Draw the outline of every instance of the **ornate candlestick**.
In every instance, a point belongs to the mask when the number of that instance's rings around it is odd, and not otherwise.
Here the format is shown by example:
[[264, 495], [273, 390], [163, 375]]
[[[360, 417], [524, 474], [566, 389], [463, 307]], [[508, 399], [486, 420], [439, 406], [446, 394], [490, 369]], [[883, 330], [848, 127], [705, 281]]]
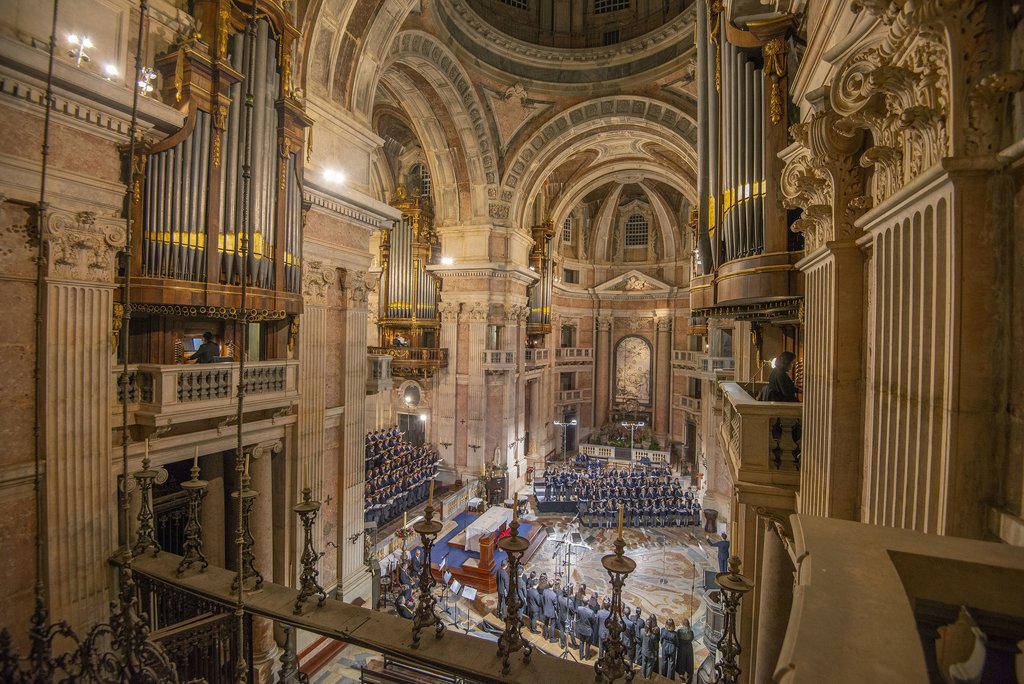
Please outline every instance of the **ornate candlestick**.
[[742, 649], [736, 633], [736, 613], [743, 596], [753, 588], [753, 582], [740, 573], [741, 560], [736, 556], [731, 556], [728, 561], [729, 571], [716, 574], [716, 583], [722, 591], [725, 620], [723, 635], [716, 645], [720, 658], [715, 665], [715, 675], [713, 680], [714, 684], [738, 684], [741, 670], [737, 663], [738, 656]]
[[435, 629], [435, 638], [441, 638], [445, 630], [445, 626], [435, 611], [436, 600], [432, 593], [432, 588], [437, 584], [432, 575], [431, 558], [433, 543], [444, 525], [439, 521], [432, 520], [434, 510], [432, 505], [433, 481], [431, 481], [430, 492], [430, 498], [424, 512], [424, 518], [413, 525], [413, 530], [419, 534], [424, 550], [424, 559], [419, 578], [419, 594], [412, 629], [413, 641], [412, 646], [418, 647], [420, 638], [419, 633], [422, 628], [433, 625]]
[[312, 528], [318, 512], [321, 506], [320, 502], [311, 500], [311, 489], [307, 487], [303, 489], [303, 500], [292, 509], [300, 516], [304, 534], [304, 549], [301, 557], [302, 571], [300, 577], [300, 591], [296, 601], [293, 613], [300, 614], [305, 601], [314, 595], [318, 596], [318, 607], [324, 604], [327, 596], [325, 590], [317, 581], [319, 573], [315, 565], [325, 553], [315, 551], [313, 547]]
[[199, 478], [200, 469], [195, 461], [191, 471], [192, 479], [181, 484], [188, 496], [188, 519], [185, 529], [185, 538], [183, 548], [183, 557], [177, 568], [176, 573], [179, 577], [195, 563], [201, 563], [200, 572], [205, 571], [209, 563], [203, 552], [202, 530], [200, 519], [202, 500], [206, 492], [208, 482]]
[[621, 638], [624, 627], [622, 616], [622, 590], [627, 576], [635, 570], [636, 562], [624, 554], [624, 541], [622, 535], [623, 510], [620, 506], [618, 536], [614, 544], [615, 553], [603, 556], [602, 564], [609, 574], [612, 589], [610, 614], [606, 621], [608, 635], [605, 641], [604, 654], [595, 664], [596, 681], [600, 683], [610, 683], [625, 675], [626, 682], [631, 682], [634, 676], [634, 669], [632, 663], [626, 656], [626, 650]]
[[132, 550], [133, 555], [141, 555], [151, 548], [155, 557], [162, 549], [155, 537], [155, 530], [153, 525], [152, 492], [154, 481], [162, 475], [166, 475], [166, 471], [161, 468], [151, 468], [148, 453], [149, 447], [147, 438], [146, 443], [146, 454], [142, 462], [142, 470], [132, 474], [138, 484], [141, 498], [141, 505], [137, 519], [139, 524], [135, 543]]
[[[240, 573], [233, 579], [232, 591], [238, 590], [240, 579], [243, 584], [252, 578], [256, 578], [250, 591], [261, 589], [264, 579], [262, 575], [255, 567], [255, 556], [253, 550], [255, 540], [251, 533], [250, 519], [255, 499], [258, 495], [257, 491], [249, 488], [250, 477], [246, 472], [242, 477], [242, 498], [241, 507], [242, 523], [238, 531], [240, 536], [236, 538], [236, 544], [240, 545], [242, 559]], [[237, 500], [239, 492], [232, 492], [231, 496]]]
[[529, 546], [529, 542], [518, 535], [518, 493], [513, 498], [514, 513], [510, 528], [510, 535], [498, 541], [499, 548], [506, 552], [509, 563], [509, 583], [506, 604], [505, 629], [499, 638], [497, 655], [502, 659], [502, 674], [507, 674], [510, 669], [510, 656], [518, 650], [524, 650], [523, 660], [524, 664], [529, 664], [533, 646], [521, 635], [522, 623], [518, 612], [522, 604], [518, 595], [518, 589], [521, 561], [523, 555]]

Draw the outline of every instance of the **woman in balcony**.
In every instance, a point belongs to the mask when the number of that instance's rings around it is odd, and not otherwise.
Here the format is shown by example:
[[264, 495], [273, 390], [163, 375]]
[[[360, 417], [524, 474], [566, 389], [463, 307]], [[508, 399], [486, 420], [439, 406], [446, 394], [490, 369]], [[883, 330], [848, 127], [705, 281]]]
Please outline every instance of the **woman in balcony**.
[[776, 359], [774, 367], [765, 386], [757, 398], [761, 401], [790, 402], [797, 402], [797, 387], [787, 373], [795, 360], [795, 355], [791, 352], [786, 351], [781, 353]]

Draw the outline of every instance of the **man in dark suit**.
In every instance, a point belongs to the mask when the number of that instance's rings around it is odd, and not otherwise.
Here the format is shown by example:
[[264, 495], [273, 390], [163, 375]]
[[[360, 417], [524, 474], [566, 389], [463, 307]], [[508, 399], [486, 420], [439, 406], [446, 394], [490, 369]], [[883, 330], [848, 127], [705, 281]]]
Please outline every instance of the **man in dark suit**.
[[684, 618], [680, 626], [677, 630], [678, 640], [678, 647], [676, 661], [676, 671], [680, 676], [681, 680], [692, 684], [694, 672], [694, 659], [693, 646], [694, 634], [691, 628], [689, 620]]
[[642, 609], [638, 606], [636, 609], [634, 619], [634, 632], [633, 639], [634, 643], [633, 662], [636, 665], [641, 665], [643, 658], [643, 634], [645, 626], [645, 621], [642, 616]]
[[413, 619], [414, 615], [403, 595], [401, 594], [396, 596], [394, 603], [397, 614], [401, 617], [409, 620]]
[[625, 607], [623, 612], [622, 621], [623, 630], [620, 637], [624, 648], [624, 656], [628, 664], [633, 662], [635, 622], [631, 615], [631, 608]]
[[570, 628], [575, 612], [575, 605], [571, 590], [571, 586], [567, 584], [558, 597], [558, 627], [560, 634], [560, 644], [562, 648], [566, 648], [568, 638], [571, 638], [573, 648], [577, 647], [575, 636], [570, 633]]
[[501, 564], [496, 574], [498, 599], [497, 612], [498, 617], [504, 620], [506, 617], [506, 611], [507, 597], [510, 581], [508, 570], [508, 562], [506, 558]]
[[412, 601], [412, 594], [413, 580], [408, 571], [408, 565], [404, 563], [400, 566], [399, 573], [399, 582], [401, 586], [401, 592], [406, 601]]
[[719, 568], [719, 572], [728, 572], [728, 560], [730, 553], [730, 544], [727, 533], [723, 533], [721, 540], [714, 542], [709, 542], [709, 545], [717, 549], [717, 556]]
[[541, 594], [542, 602], [542, 614], [544, 622], [544, 637], [550, 642], [555, 642], [555, 630], [557, 626], [558, 596], [558, 584], [552, 585], [546, 584], [543, 589]]
[[[608, 636], [607, 621], [611, 613], [610, 608], [610, 599], [605, 598], [599, 610], [596, 611], [597, 633], [599, 641], [599, 659], [603, 656], [603, 652], [606, 640]], [[596, 600], [592, 604], [592, 608], [596, 606]]]
[[648, 620], [644, 629], [643, 638], [643, 675], [645, 679], [649, 679], [652, 673], [658, 671], [659, 658], [660, 652], [660, 631], [655, 616], [651, 615]]
[[410, 563], [413, 577], [418, 578], [421, 574], [424, 562], [421, 548], [416, 548], [413, 552]]
[[594, 634], [596, 615], [587, 603], [583, 603], [576, 608], [576, 636], [579, 641], [579, 653], [581, 661], [588, 659], [591, 654], [591, 647]]
[[523, 570], [520, 574], [517, 585], [517, 592], [519, 599], [519, 608], [518, 612], [521, 619], [526, 614], [527, 606], [527, 591], [529, 584], [526, 572]]
[[531, 632], [537, 635], [536, 622], [537, 618], [541, 615], [542, 607], [542, 601], [540, 592], [539, 592], [534, 578], [530, 578], [527, 593], [527, 605], [528, 625]]

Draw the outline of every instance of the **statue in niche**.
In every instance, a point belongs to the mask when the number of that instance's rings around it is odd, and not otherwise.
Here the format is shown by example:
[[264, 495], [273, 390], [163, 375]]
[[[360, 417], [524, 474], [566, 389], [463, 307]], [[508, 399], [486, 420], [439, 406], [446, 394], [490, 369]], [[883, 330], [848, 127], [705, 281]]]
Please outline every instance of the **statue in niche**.
[[650, 405], [650, 396], [651, 350], [649, 344], [642, 338], [635, 336], [623, 338], [616, 349], [615, 402], [620, 403], [632, 400], [639, 404]]

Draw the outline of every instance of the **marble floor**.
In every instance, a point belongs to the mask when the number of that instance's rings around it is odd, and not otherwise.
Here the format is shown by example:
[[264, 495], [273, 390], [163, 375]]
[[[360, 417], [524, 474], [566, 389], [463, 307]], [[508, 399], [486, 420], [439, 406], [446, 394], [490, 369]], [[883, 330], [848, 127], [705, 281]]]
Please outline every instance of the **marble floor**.
[[[705, 533], [697, 527], [624, 528], [625, 553], [637, 563], [637, 570], [627, 579], [623, 592], [624, 604], [631, 607], [640, 606], [645, 615], [656, 614], [660, 626], [670, 617], [679, 625], [682, 618], [689, 618], [695, 632], [695, 662], [699, 664], [709, 653], [703, 643], [703, 571], [718, 569], [715, 555], [705, 542]], [[585, 582], [589, 592], [595, 591], [602, 596], [609, 592], [608, 575], [601, 564], [602, 555], [614, 552], [615, 529], [584, 528], [566, 515], [537, 515], [531, 511], [524, 519], [550, 527], [548, 538], [526, 568], [551, 575], [565, 572], [563, 545], [556, 542], [577, 533], [588, 548], [574, 550], [570, 575], [573, 585]], [[380, 657], [375, 653], [351, 646], [347, 646], [336, 658], [310, 679], [316, 684], [359, 681], [359, 668]], [[485, 621], [498, 625], [495, 613], [497, 594], [480, 595], [472, 604], [459, 600], [459, 624], [464, 627], [473, 625], [468, 632], [494, 640], [478, 627]], [[527, 635], [536, 647], [556, 655], [562, 651], [557, 643], [549, 644], [538, 636]], [[451, 614], [443, 617], [447, 623], [453, 623], [454, 608], [449, 606]]]

